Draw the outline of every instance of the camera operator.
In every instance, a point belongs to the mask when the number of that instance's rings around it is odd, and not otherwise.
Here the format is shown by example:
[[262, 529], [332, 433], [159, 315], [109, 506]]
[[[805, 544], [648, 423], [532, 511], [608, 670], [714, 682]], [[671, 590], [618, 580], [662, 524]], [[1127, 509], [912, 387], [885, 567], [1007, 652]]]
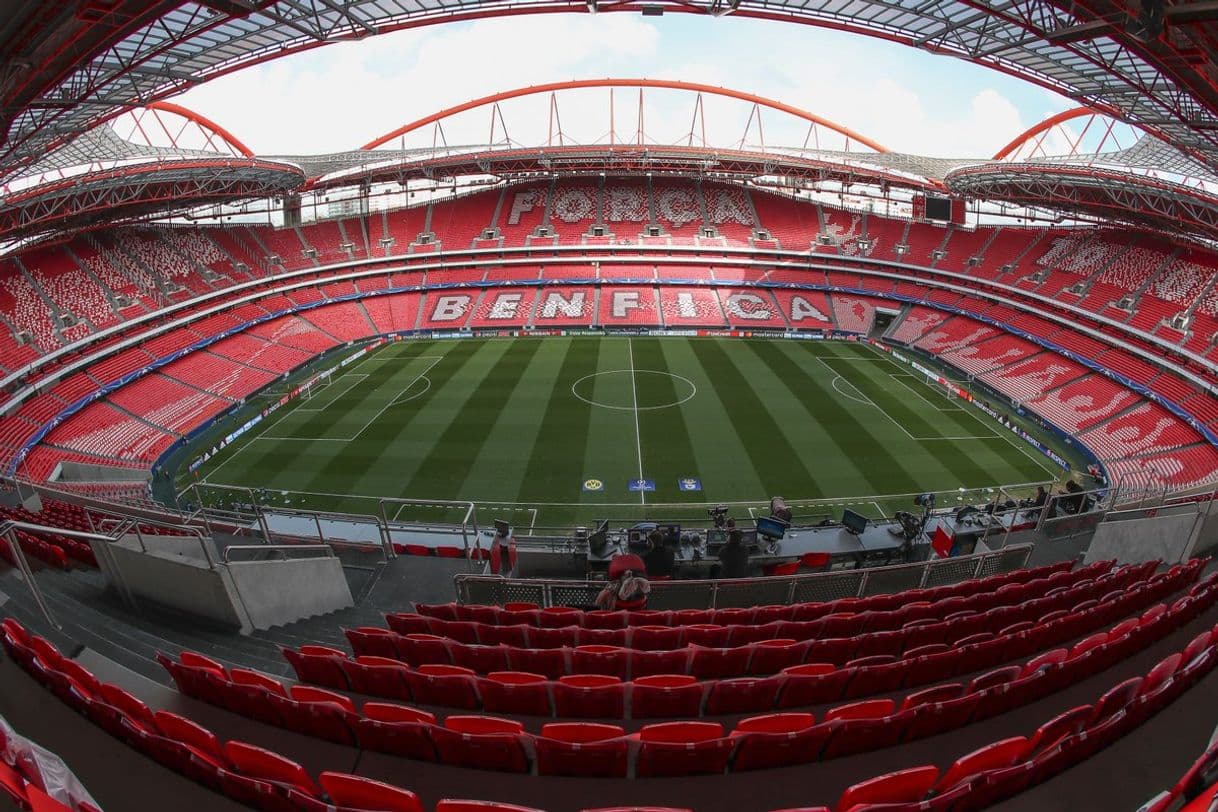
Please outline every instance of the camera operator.
[[657, 529], [649, 533], [646, 553], [642, 556], [647, 576], [671, 578], [675, 570], [675, 553], [665, 542], [663, 534]]
[[719, 577], [727, 579], [734, 578], [743, 578], [747, 576], [749, 560], [749, 550], [743, 542], [743, 533], [738, 529], [732, 528], [728, 534], [728, 539], [718, 556], [721, 566]]

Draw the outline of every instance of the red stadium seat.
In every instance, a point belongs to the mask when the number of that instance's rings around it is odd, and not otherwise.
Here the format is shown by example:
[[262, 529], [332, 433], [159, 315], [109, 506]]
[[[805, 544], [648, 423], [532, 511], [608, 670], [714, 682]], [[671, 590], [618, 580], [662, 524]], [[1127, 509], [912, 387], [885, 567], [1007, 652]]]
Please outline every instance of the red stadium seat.
[[385, 617], [387, 624], [391, 630], [399, 634], [432, 634], [431, 617], [414, 613], [387, 613]]
[[511, 670], [542, 674], [550, 679], [556, 679], [568, 673], [568, 666], [569, 650], [565, 648], [514, 648], [508, 647], [507, 653]]
[[436, 812], [546, 812], [535, 808], [490, 801], [442, 799], [437, 803]]
[[305, 645], [298, 650], [281, 647], [282, 654], [292, 666], [301, 681], [342, 690], [350, 690], [346, 675], [342, 668], [342, 661], [346, 659], [346, 653], [336, 649], [320, 646]]
[[750, 656], [748, 671], [749, 675], [766, 676], [777, 673], [788, 667], [802, 663], [809, 646], [808, 642], [800, 642], [789, 639], [771, 639], [760, 641], [749, 646]]
[[325, 793], [335, 805], [341, 809], [378, 810], [382, 812], [424, 812], [424, 807], [415, 794], [406, 790], [387, 784], [361, 777], [334, 772], [323, 772], [318, 776], [318, 781]]
[[678, 649], [684, 646], [684, 629], [664, 626], [642, 625], [633, 627], [631, 631], [631, 648], [643, 651], [654, 651]]
[[529, 771], [529, 760], [525, 749], [523, 728], [519, 722], [487, 716], [450, 716], [445, 719], [444, 726], [432, 728], [431, 733], [439, 761], [446, 764], [507, 772], [525, 773]]
[[561, 677], [552, 687], [553, 697], [556, 715], [561, 717], [592, 718], [622, 718], [624, 714], [625, 685], [618, 677], [599, 675], [570, 675]]
[[319, 796], [320, 789], [309, 774], [298, 764], [278, 754], [265, 749], [234, 740], [230, 740], [224, 746], [224, 752], [229, 761], [241, 775], [285, 788], [295, 788], [311, 796]]
[[[399, 657], [411, 665], [416, 666], [432, 664], [448, 664], [452, 663], [448, 639], [431, 634], [409, 634], [396, 636], [395, 641]], [[365, 652], [357, 651], [357, 653], [377, 653], [372, 651]]]
[[637, 719], [652, 718], [699, 716], [704, 694], [704, 686], [691, 675], [670, 675], [641, 676], [630, 683], [631, 717]]
[[784, 669], [782, 673], [783, 679], [775, 707], [782, 708], [802, 707], [836, 701], [842, 697], [846, 686], [855, 673], [852, 669], [841, 668], [827, 663], [806, 663]]
[[627, 773], [628, 741], [621, 727], [614, 725], [580, 722], [560, 722], [543, 725], [540, 734], [534, 741], [539, 775], [556, 775], [625, 778]]
[[747, 647], [725, 648], [707, 648], [697, 645], [691, 645], [690, 673], [702, 680], [717, 679], [736, 677], [745, 674], [751, 652]]
[[713, 648], [721, 648], [727, 645], [729, 631], [727, 627], [715, 624], [705, 623], [686, 625], [685, 630], [687, 642], [692, 645]]
[[871, 804], [907, 804], [922, 801], [934, 786], [939, 775], [939, 768], [932, 766], [912, 768], [882, 775], [854, 785], [843, 792], [836, 807], [836, 812], [849, 812], [857, 806]]
[[540, 613], [538, 625], [545, 628], [559, 628], [567, 626], [577, 626], [581, 625], [584, 613], [573, 607], [557, 606], [543, 608]]
[[669, 722], [644, 726], [635, 736], [639, 743], [638, 760], [636, 764], [636, 775], [640, 777], [693, 775], [723, 773], [737, 741], [723, 735], [722, 725], [710, 722]]
[[504, 671], [510, 669], [508, 649], [504, 646], [498, 645], [482, 645], [459, 643], [450, 643], [449, 650], [452, 660], [452, 664], [467, 668], [479, 674], [485, 674], [495, 671]]
[[633, 679], [645, 676], [668, 674], [685, 674], [689, 667], [690, 651], [688, 646], [671, 650], [649, 651], [630, 650], [629, 659], [629, 670]]
[[433, 665], [422, 665], [406, 674], [406, 678], [415, 701], [424, 704], [438, 705], [453, 708], [476, 709], [479, 703], [475, 673], [469, 669], [456, 666], [435, 664]]
[[431, 731], [436, 722], [433, 714], [399, 705], [369, 702], [363, 706], [363, 716], [357, 720], [357, 737], [362, 748], [393, 754], [416, 760], [433, 761], [437, 758], [431, 738]]
[[567, 626], [558, 628], [529, 627], [528, 635], [530, 647], [541, 649], [549, 649], [567, 647], [573, 648], [579, 643], [580, 627], [576, 626]]
[[481, 645], [490, 646], [505, 645], [515, 647], [528, 647], [529, 643], [528, 639], [530, 627], [523, 624], [518, 624], [507, 626], [491, 624], [480, 622], [475, 622], [478, 640]]
[[719, 680], [712, 683], [706, 705], [706, 714], [711, 715], [765, 711], [774, 708], [777, 694], [783, 679], [782, 675], [771, 677], [748, 677]]
[[782, 713], [748, 718], [740, 721], [730, 735], [739, 740], [732, 763], [732, 771], [744, 771], [813, 762], [818, 759], [822, 748], [833, 728], [829, 725], [817, 725], [811, 713]]
[[376, 627], [362, 627], [357, 629], [344, 629], [344, 633], [352, 647], [353, 652], [358, 656], [374, 656], [391, 659], [405, 659], [398, 647], [398, 641], [402, 639], [402, 635], [390, 630]]
[[359, 656], [353, 659], [345, 659], [340, 663], [352, 691], [366, 695], [411, 701], [412, 696], [407, 678], [409, 668], [403, 663], [397, 660], [372, 656]]
[[600, 645], [581, 645], [571, 650], [571, 668], [573, 674], [597, 674], [617, 677], [623, 680], [627, 678], [629, 663], [629, 650], [618, 646]]
[[1023, 760], [1028, 754], [1029, 742], [1025, 737], [1019, 736], [1002, 740], [985, 746], [956, 760], [935, 785], [936, 792], [944, 792], [976, 775], [988, 771], [1008, 767]]
[[549, 716], [551, 712], [551, 704], [547, 679], [544, 675], [512, 671], [495, 671], [480, 679], [478, 685], [484, 708], [488, 711], [539, 716]]

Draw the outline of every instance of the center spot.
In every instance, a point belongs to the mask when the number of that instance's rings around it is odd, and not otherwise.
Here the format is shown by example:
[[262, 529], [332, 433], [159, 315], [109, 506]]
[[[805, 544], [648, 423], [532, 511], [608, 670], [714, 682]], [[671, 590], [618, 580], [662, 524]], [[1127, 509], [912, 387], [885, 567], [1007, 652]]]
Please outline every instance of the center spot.
[[582, 377], [572, 385], [572, 392], [576, 398], [592, 405], [610, 409], [631, 411], [635, 409], [636, 397], [638, 411], [661, 409], [679, 405], [691, 399], [697, 392], [696, 385], [689, 379], [671, 372], [639, 369], [633, 370], [626, 369], [598, 372]]

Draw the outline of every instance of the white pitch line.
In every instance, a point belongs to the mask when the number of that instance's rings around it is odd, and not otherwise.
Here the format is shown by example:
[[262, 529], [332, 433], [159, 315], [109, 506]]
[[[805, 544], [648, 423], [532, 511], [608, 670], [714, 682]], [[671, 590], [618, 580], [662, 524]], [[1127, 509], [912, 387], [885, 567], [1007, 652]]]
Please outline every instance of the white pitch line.
[[[299, 407], [294, 411], [301, 412], [315, 413], [323, 411], [333, 405], [339, 399], [357, 385], [369, 376], [363, 373], [358, 373], [342, 377], [351, 379], [351, 384], [327, 403], [322, 406], [316, 408], [308, 407]], [[320, 395], [316, 395], [313, 397], [320, 397]]]
[[[996, 432], [989, 437], [973, 438], [968, 439], [987, 439], [994, 437], [1006, 439], [1008, 443], [1034, 462], [1055, 481], [1060, 477], [1062, 470], [1051, 468], [1040, 455], [1031, 452], [1026, 443], [1012, 433]], [[994, 432], [994, 428], [973, 409], [962, 407], [962, 411], [973, 419], [980, 426], [988, 431]], [[886, 360], [892, 366], [898, 369], [902, 369], [893, 359], [880, 354], [878, 360]], [[873, 352], [878, 354], [882, 351], [872, 348]], [[938, 438], [942, 439], [965, 439], [967, 438]]]
[[646, 490], [642, 487], [643, 473], [643, 461], [641, 449], [641, 438], [639, 422], [639, 414], [637, 402], [637, 387], [635, 377], [635, 368], [633, 359], [632, 340], [628, 337], [628, 347], [632, 387], [633, 410], [636, 439], [636, 447], [639, 465], [638, 471], [640, 484], [640, 504], [646, 504], [645, 499]]
[[907, 373], [887, 373], [890, 377], [906, 389], [933, 409], [941, 413], [963, 411], [963, 409], [955, 405], [950, 405], [944, 408], [942, 404], [938, 404], [931, 401], [922, 394], [914, 387], [902, 380], [904, 378], [909, 378], [913, 379], [916, 377]]
[[[862, 503], [872, 499], [896, 500], [915, 497], [919, 492], [879, 494], [826, 497], [822, 499], [800, 498], [786, 500], [789, 506], [810, 508], [828, 505], [845, 505]], [[463, 498], [462, 502], [471, 501], [480, 506], [512, 506], [526, 510], [531, 507], [588, 507], [590, 503], [578, 502], [501, 501]], [[652, 507], [692, 508], [713, 506], [720, 504], [731, 506], [760, 506], [761, 511], [767, 509], [768, 500], [764, 498], [750, 500], [715, 502], [684, 502], [652, 503]], [[287, 489], [289, 493], [310, 496], [324, 496], [348, 499], [376, 500], [382, 498], [396, 498], [392, 496], [294, 490]], [[1053, 480], [1042, 480], [1037, 482], [1014, 483], [997, 483], [990, 485], [981, 485], [971, 490], [983, 488], [1029, 489], [1037, 485], [1053, 484]], [[634, 502], [622, 503], [596, 503], [595, 507], [632, 507]], [[448, 498], [425, 497], [424, 501], [454, 501]], [[225, 487], [241, 488], [245, 486], [219, 485]]]

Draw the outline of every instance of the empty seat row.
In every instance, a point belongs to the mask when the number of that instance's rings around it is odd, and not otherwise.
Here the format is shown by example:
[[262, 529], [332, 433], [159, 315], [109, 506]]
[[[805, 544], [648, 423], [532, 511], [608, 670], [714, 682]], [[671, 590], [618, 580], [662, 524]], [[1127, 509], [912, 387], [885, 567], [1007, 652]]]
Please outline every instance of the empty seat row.
[[[433, 714], [406, 706], [366, 702], [361, 712], [348, 696], [299, 684], [265, 697], [262, 705], [301, 706], [297, 716], [281, 721], [290, 728], [344, 743], [416, 759], [474, 768], [545, 775], [624, 777], [672, 776], [745, 771], [813, 762], [877, 749], [936, 734], [1018, 708], [1100, 672], [1192, 620], [1218, 600], [1218, 583], [1210, 582], [1202, 593], [1127, 621], [1109, 632], [1040, 656], [1019, 667], [1000, 669], [979, 676], [967, 684], [944, 685], [907, 695], [899, 704], [893, 699], [863, 700], [829, 709], [819, 721], [812, 712], [780, 713], [741, 720], [729, 733], [719, 722], [683, 721], [649, 724], [632, 734], [613, 724], [574, 722], [548, 723], [535, 736], [526, 732], [521, 721], [490, 716], [452, 715], [439, 724]], [[1177, 670], [1189, 669], [1190, 677], [1198, 677], [1215, 663], [1218, 627], [1197, 635], [1184, 649], [1142, 679], [1127, 680], [1103, 696], [1094, 707], [1086, 706], [1039, 729], [1028, 743], [1033, 749], [1054, 744], [1063, 736], [1103, 722], [1133, 702], [1156, 693]]]
[[[835, 670], [827, 666], [802, 666], [792, 669], [785, 680], [729, 680], [709, 685], [676, 675], [659, 675], [624, 684], [612, 677], [567, 677], [550, 684], [538, 675], [507, 672], [478, 680], [448, 681], [450, 675], [425, 673], [416, 680], [388, 671], [373, 672], [379, 684], [359, 684], [362, 693], [381, 692], [396, 698], [476, 708], [478, 696], [487, 711], [532, 715], [587, 716], [649, 718], [696, 716], [705, 708], [710, 713], [735, 713], [768, 709], [767, 702], [780, 709], [813, 705], [861, 695], [850, 691], [850, 683], [866, 676], [861, 669]], [[1110, 666], [1182, 622], [1186, 622], [1218, 600], [1218, 586], [1179, 602], [1170, 609], [1160, 605], [1105, 632], [1090, 636], [1069, 649], [1055, 649], [1025, 663], [984, 673], [965, 684], [941, 685], [910, 694], [899, 708], [891, 699], [857, 701], [830, 711], [813, 738], [824, 746], [807, 759], [827, 758], [935, 734], [1018, 707]], [[285, 690], [277, 681], [260, 677], [259, 686], [274, 694], [261, 703], [268, 708], [259, 718], [349, 744], [361, 741], [361, 715], [345, 695], [300, 685]], [[234, 699], [224, 695], [226, 677], [221, 667], [192, 655], [193, 670], [183, 669], [182, 664], [166, 663], [179, 684], [212, 702], [242, 710], [254, 692], [241, 688]], [[269, 719], [266, 713], [278, 713], [277, 704], [290, 711], [286, 698], [299, 702], [331, 702], [343, 705], [343, 714], [333, 709], [322, 728], [315, 720], [316, 710]], [[812, 724], [810, 713], [778, 714], [800, 720], [800, 730]], [[828, 724], [849, 718], [852, 724]], [[367, 702], [382, 712], [383, 706]]]
[[[948, 642], [976, 633], [999, 630], [1010, 624], [1120, 590], [1149, 575], [1155, 564], [1120, 568], [1094, 579], [1068, 572], [1063, 579], [1051, 578], [1048, 583], [1004, 586], [992, 594], [909, 605], [893, 611], [840, 612], [808, 620], [777, 620], [764, 624], [694, 624], [682, 626], [640, 625], [612, 629], [586, 628], [575, 625], [556, 626], [500, 625], [471, 621], [443, 620], [416, 614], [393, 613], [386, 616], [390, 630], [419, 642], [441, 637], [449, 653], [436, 647], [400, 645], [400, 656], [415, 665], [427, 662], [459, 662], [455, 653], [463, 646], [508, 646], [543, 649], [597, 645], [607, 645], [644, 651], [676, 650], [691, 645], [715, 647], [739, 647], [767, 640], [820, 641], [858, 637], [860, 655], [894, 653], [929, 643]], [[376, 653], [395, 656], [381, 651], [360, 651], [354, 635], [350, 635], [356, 653]], [[384, 634], [364, 627], [359, 634]]]
[[[682, 648], [649, 650], [597, 644], [540, 649], [505, 644], [489, 645], [462, 643], [430, 634], [402, 634], [373, 626], [344, 630], [356, 656], [375, 656], [404, 662], [416, 668], [426, 665], [455, 665], [475, 673], [510, 670], [537, 672], [553, 678], [568, 674], [607, 674], [625, 678], [662, 673], [689, 673], [701, 679], [774, 674], [789, 666], [807, 662], [842, 665], [859, 658], [880, 657], [909, 660], [990, 638], [1007, 639], [1059, 619], [1067, 619], [1067, 630], [1085, 623], [1094, 626], [1115, 619], [1133, 596], [1145, 606], [1170, 594], [1195, 580], [1199, 565], [1192, 564], [1144, 579], [1125, 579], [1124, 571], [1106, 576], [1121, 580], [1122, 588], [1112, 589], [1100, 579], [1092, 584], [1083, 583], [1019, 606], [999, 607], [980, 615], [965, 613], [940, 622], [924, 621], [900, 629], [860, 635], [803, 640], [774, 638], [732, 647], [691, 643]], [[1096, 607], [1101, 611], [1084, 615], [1084, 611]], [[715, 639], [694, 638], [713, 645]], [[344, 656], [343, 652], [332, 648], [333, 655]], [[704, 631], [690, 626], [689, 633]], [[514, 627], [486, 627], [503, 630]]]
[[[536, 674], [498, 673], [475, 683], [471, 674], [453, 674], [434, 666], [412, 675], [392, 663], [364, 662], [349, 670], [359, 693], [473, 709], [480, 706], [490, 711], [549, 716], [619, 718], [656, 718], [697, 715], [705, 706], [708, 713], [737, 713], [812, 705], [852, 696], [846, 688], [858, 674], [804, 666], [791, 672], [786, 680], [728, 680], [708, 686], [674, 675], [661, 675], [625, 685], [612, 676], [565, 677], [553, 684]], [[815, 732], [822, 747], [809, 760], [886, 746], [947, 730], [1018, 707], [1100, 671], [1198, 615], [1218, 600], [1218, 580], [1211, 579], [1169, 607], [1161, 604], [1103, 633], [1092, 635], [1070, 648], [1043, 653], [1025, 664], [989, 671], [964, 684], [943, 685], [909, 694], [899, 710], [891, 699], [859, 701], [829, 712], [824, 724], [849, 717], [853, 723], [828, 725]], [[255, 719], [346, 744], [382, 749], [415, 758], [446, 761], [430, 732], [436, 721], [431, 714], [402, 706], [365, 702], [362, 713], [347, 695], [307, 685], [285, 686], [264, 674], [224, 666], [188, 651], [179, 662], [160, 657], [182, 692]], [[529, 739], [518, 729], [510, 768], [497, 761], [486, 768], [525, 771]], [[812, 726], [811, 713], [779, 715], [799, 719], [803, 728]], [[397, 731], [408, 743], [388, 735], [400, 721], [408, 726]]]
[[[356, 776], [323, 772], [316, 780], [298, 764], [274, 752], [236, 741], [221, 743], [213, 733], [183, 717], [163, 711], [153, 713], [133, 695], [99, 681], [44, 640], [31, 635], [10, 619], [3, 623], [3, 643], [10, 656], [97, 724], [170, 768], [256, 808], [270, 811], [384, 809], [423, 812], [413, 793]], [[1184, 649], [1167, 657], [1142, 676], [1124, 681], [1102, 695], [1096, 703], [1073, 708], [1039, 725], [1030, 735], [999, 740], [955, 759], [945, 771], [928, 764], [858, 782], [843, 792], [832, 809], [843, 812], [979, 809], [1042, 781], [1116, 741], [1183, 693], [1218, 664], [1218, 628], [1199, 633]], [[545, 774], [617, 775], [621, 765], [639, 775], [685, 775], [720, 772], [754, 758], [762, 765], [798, 762], [817, 746], [783, 745], [818, 725], [810, 714], [783, 714], [744, 720], [728, 735], [715, 723], [681, 722], [649, 726], [629, 737], [613, 725], [550, 724], [534, 740], [539, 768], [545, 758]], [[518, 723], [484, 717], [450, 717], [439, 736], [466, 758], [477, 759], [505, 753], [504, 739], [523, 735]], [[1195, 598], [1138, 625], [1148, 637], [1163, 635], [1201, 610]], [[436, 812], [530, 812], [526, 807], [490, 802], [441, 801]], [[1033, 680], [1072, 669], [1070, 663], [1086, 663], [1102, 644], [1028, 675]], [[847, 723], [866, 715], [846, 707], [827, 721]], [[829, 807], [804, 807], [800, 812], [829, 812]], [[414, 722], [426, 722], [426, 716], [415, 710]]]
[[[540, 608], [535, 604], [511, 603], [504, 606], [454, 603], [434, 604], [416, 603], [416, 614], [440, 620], [480, 622], [493, 625], [524, 625], [544, 627], [578, 626], [589, 629], [618, 629], [636, 625], [685, 626], [699, 624], [737, 625], [760, 625], [776, 621], [814, 620], [829, 614], [848, 612], [891, 611], [908, 604], [937, 602], [953, 598], [994, 592], [1007, 584], [1022, 584], [1056, 575], [1060, 579], [1071, 574], [1074, 562], [1063, 562], [1032, 569], [1021, 569], [944, 586], [857, 598], [843, 598], [831, 601], [769, 606], [714, 609], [610, 611], [594, 610], [588, 611], [562, 606]], [[1097, 562], [1079, 570], [1079, 578], [1096, 577], [1110, 570], [1114, 562]], [[1051, 586], [1065, 585], [1064, 580], [1057, 580]]]

